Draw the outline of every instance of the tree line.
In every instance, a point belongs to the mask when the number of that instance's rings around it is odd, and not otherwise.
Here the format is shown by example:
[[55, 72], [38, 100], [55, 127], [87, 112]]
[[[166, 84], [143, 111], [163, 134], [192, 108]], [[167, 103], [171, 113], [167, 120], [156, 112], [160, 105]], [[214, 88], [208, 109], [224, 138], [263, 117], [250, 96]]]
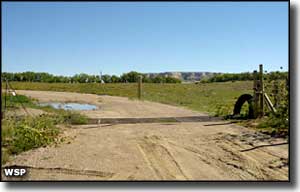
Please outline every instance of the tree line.
[[[145, 74], [134, 71], [129, 72], [123, 74], [119, 76], [115, 75], [110, 75], [106, 74], [101, 76], [99, 75], [89, 75], [84, 73], [76, 74], [72, 76], [58, 76], [43, 72], [31, 72], [30, 71], [26, 72], [15, 73], [3, 72], [1, 75], [1, 79], [7, 79], [10, 81], [36, 82], [55, 83], [102, 83], [100, 82], [109, 83], [132, 83], [137, 82], [141, 75], [144, 83], [179, 83], [183, 82], [180, 79], [172, 77], [159, 75], [150, 77]], [[200, 81], [202, 83], [220, 82], [235, 81], [242, 81], [253, 80], [253, 75], [249, 71], [244, 73], [231, 73], [217, 74], [209, 78], [205, 78]], [[288, 72], [281, 72], [277, 71], [275, 72], [264, 73], [264, 78], [271, 80], [282, 79], [287, 79], [288, 75]]]
[[143, 82], [148, 83], [181, 83], [181, 80], [173, 77], [167, 77], [158, 75], [154, 77], [149, 77], [145, 74], [140, 73], [135, 71], [128, 72], [123, 74], [119, 76], [106, 74], [101, 76], [99, 75], [89, 75], [84, 73], [76, 74], [70, 77], [68, 76], [58, 76], [43, 72], [36, 72], [26, 71], [28, 72], [12, 73], [8, 72], [4, 72], [0, 75], [2, 80], [6, 79], [10, 81], [33, 82], [57, 83], [114, 83], [132, 83], [137, 82], [141, 75], [143, 79]]
[[[237, 81], [242, 81], [253, 80], [253, 73], [247, 72], [243, 72], [245, 73], [227, 73], [214, 75], [213, 77], [203, 79], [199, 82], [204, 83], [218, 82]], [[273, 72], [268, 72], [270, 73], [265, 72], [263, 75], [264, 79], [272, 80], [276, 80], [280, 79], [284, 80], [287, 79], [288, 75], [288, 72], [282, 72], [277, 71]]]

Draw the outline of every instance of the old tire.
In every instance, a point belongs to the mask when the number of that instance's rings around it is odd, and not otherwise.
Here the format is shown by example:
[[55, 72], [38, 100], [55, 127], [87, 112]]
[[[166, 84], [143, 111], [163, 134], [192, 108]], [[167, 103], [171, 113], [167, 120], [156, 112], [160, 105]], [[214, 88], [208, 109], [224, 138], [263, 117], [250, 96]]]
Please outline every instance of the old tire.
[[244, 94], [240, 96], [236, 102], [234, 108], [233, 115], [235, 116], [240, 115], [241, 109], [244, 103], [247, 102], [248, 102], [249, 106], [248, 118], [254, 118], [253, 101], [253, 96], [249, 94]]

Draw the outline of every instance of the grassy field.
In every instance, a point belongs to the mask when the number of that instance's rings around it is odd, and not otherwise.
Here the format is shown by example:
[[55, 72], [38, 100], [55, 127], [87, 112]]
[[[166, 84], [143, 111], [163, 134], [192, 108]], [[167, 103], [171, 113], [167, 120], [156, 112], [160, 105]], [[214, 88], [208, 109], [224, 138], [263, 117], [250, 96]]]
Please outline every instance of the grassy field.
[[[216, 83], [198, 84], [143, 84], [143, 99], [167, 104], [186, 107], [190, 109], [202, 112], [207, 112], [212, 115], [227, 115], [232, 113], [233, 107], [236, 100], [241, 94], [252, 93], [252, 81], [239, 81], [235, 82]], [[93, 83], [87, 84], [51, 83], [40, 83], [18, 82], [11, 82], [12, 87], [16, 89], [31, 90], [60, 91], [76, 92], [83, 93], [102, 94], [114, 96], [120, 96], [132, 98], [132, 99], [137, 98], [137, 84], [133, 83], [103, 84], [97, 84]]]

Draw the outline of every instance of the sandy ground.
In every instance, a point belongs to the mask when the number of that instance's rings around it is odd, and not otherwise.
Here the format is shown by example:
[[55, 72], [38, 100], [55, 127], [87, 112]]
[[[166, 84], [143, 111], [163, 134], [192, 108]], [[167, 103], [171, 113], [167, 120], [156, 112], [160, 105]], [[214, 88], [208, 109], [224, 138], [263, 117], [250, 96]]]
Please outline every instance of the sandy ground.
[[168, 105], [161, 104], [153, 102], [145, 101], [141, 102], [137, 100], [131, 100], [127, 98], [123, 97], [103, 96], [92, 94], [69, 93], [63, 92], [36, 91], [35, 91], [17, 90], [17, 93], [38, 99], [40, 103], [41, 102], [57, 101], [64, 102], [73, 102], [93, 104], [98, 106], [99, 110], [83, 111], [81, 112], [92, 118], [114, 118], [137, 117], [161, 117], [188, 116], [199, 115], [200, 113], [189, 110]]
[[[270, 137], [252, 130], [223, 121], [209, 121], [205, 122], [144, 123], [132, 124], [107, 124], [74, 126], [67, 128], [63, 128], [66, 141], [59, 144], [24, 152], [17, 156], [4, 166], [22, 166], [27, 167], [28, 173], [22, 180], [288, 180], [288, 145], [286, 140]], [[137, 101], [119, 97], [103, 96], [88, 94], [35, 91], [17, 91], [17, 93], [26, 95], [36, 98], [41, 102], [56, 101], [73, 101], [98, 105], [98, 110], [81, 112], [93, 118], [163, 117], [177, 117], [200, 116], [204, 114], [181, 108], [145, 101]], [[8, 178], [2, 175], [2, 179], [20, 179], [18, 178]]]

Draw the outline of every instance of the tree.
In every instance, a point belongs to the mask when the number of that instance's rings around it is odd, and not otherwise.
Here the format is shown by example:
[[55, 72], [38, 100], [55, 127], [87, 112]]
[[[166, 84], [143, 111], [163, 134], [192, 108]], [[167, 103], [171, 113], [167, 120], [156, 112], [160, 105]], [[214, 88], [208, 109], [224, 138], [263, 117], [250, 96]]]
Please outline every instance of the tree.
[[167, 83], [181, 83], [181, 80], [173, 77], [167, 77], [165, 81]]
[[[26, 71], [28, 72], [16, 73], [3, 72], [0, 77], [3, 79], [7, 78], [10, 81], [27, 81], [31, 82], [62, 83], [67, 83], [71, 82], [76, 83], [85, 83], [100, 82], [100, 78], [99, 75], [89, 75], [84, 73], [76, 74], [71, 77], [59, 75], [59, 76], [43, 72], [36, 72]], [[102, 80], [107, 83], [131, 82], [129, 83], [137, 82], [141, 75], [144, 83], [181, 83], [181, 80], [173, 77], [163, 76], [150, 76], [134, 71], [130, 71], [132, 72], [122, 74], [120, 77], [115, 75], [111, 76], [107, 74], [102, 76]], [[226, 79], [230, 79], [227, 74]], [[220, 76], [220, 77], [225, 78]]]
[[124, 73], [121, 77], [122, 82], [137, 82], [140, 75], [142, 75], [142, 74], [135, 71], [132, 71], [128, 73]]
[[160, 76], [156, 76], [153, 80], [153, 83], [165, 83], [166, 79], [164, 77]]
[[111, 83], [111, 76], [106, 74], [104, 75], [102, 75], [102, 80], [106, 83]]
[[121, 82], [121, 80], [118, 76], [114, 75], [112, 75], [111, 78], [111, 82], [113, 83], [117, 83]]

